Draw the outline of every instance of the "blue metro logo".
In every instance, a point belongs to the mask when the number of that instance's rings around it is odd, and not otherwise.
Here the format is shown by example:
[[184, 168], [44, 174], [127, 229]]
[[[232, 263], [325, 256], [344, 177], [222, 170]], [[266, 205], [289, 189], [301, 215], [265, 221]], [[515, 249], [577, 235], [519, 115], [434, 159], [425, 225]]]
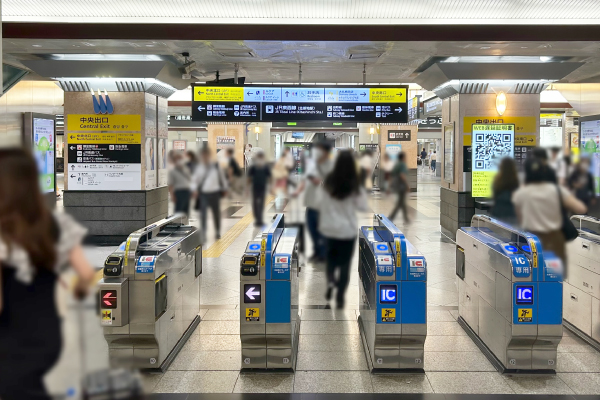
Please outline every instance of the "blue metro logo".
[[94, 91], [90, 89], [93, 101], [93, 106], [95, 114], [111, 114], [114, 112], [114, 108], [106, 90], [104, 90], [104, 94], [101, 93], [100, 89], [98, 89], [98, 94], [97, 98]]

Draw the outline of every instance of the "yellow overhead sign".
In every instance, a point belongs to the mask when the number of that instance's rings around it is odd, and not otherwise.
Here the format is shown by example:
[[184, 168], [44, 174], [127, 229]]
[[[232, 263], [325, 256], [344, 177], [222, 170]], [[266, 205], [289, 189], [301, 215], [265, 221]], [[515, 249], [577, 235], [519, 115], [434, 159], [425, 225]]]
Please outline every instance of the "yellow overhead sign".
[[194, 87], [194, 101], [240, 101], [238, 102], [244, 101], [244, 87]]
[[556, 113], [552, 114], [540, 114], [540, 118], [545, 119], [561, 119], [563, 118], [563, 114], [559, 114]]
[[[533, 134], [529, 135], [515, 135], [515, 141], [514, 146], [528, 146], [535, 147], [537, 144], [537, 140], [536, 135]], [[463, 135], [463, 146], [472, 146], [472, 135]]]
[[463, 133], [472, 133], [472, 124], [515, 124], [515, 133], [537, 133], [537, 118], [532, 116], [533, 117], [480, 117], [476, 116], [474, 117], [463, 117]]
[[92, 132], [88, 133], [82, 132], [73, 132], [67, 134], [67, 143], [72, 144], [82, 143], [89, 144], [141, 144], [141, 133], [118, 133], [114, 132], [104, 133], [96, 133]]
[[407, 88], [369, 88], [370, 96], [369, 101], [375, 103], [402, 103], [407, 101]]
[[66, 115], [67, 123], [67, 131], [72, 132], [141, 132], [141, 115], [107, 115], [85, 114], [70, 114]]

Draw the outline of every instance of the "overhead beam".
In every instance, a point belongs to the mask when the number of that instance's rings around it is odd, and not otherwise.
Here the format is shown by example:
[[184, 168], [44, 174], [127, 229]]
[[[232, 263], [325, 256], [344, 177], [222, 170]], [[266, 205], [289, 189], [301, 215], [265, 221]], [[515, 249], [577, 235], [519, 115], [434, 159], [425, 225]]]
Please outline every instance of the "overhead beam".
[[600, 36], [600, 25], [403, 25], [292, 25], [288, 24], [270, 25], [248, 24], [176, 24], [90, 23], [40, 23], [4, 22], [2, 25], [3, 39], [53, 39], [88, 40], [101, 39], [124, 40], [255, 40], [318, 41], [465, 41], [469, 42], [494, 41], [539, 41], [543, 42], [562, 41], [597, 41]]

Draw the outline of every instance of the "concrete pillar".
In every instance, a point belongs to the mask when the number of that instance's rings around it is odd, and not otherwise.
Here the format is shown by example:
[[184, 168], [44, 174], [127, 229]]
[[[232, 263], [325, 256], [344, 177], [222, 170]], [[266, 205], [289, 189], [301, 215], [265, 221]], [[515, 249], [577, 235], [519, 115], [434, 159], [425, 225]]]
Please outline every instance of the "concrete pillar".
[[439, 169], [441, 170], [441, 211], [440, 220], [442, 233], [454, 240], [456, 236], [456, 231], [461, 227], [470, 225], [471, 218], [475, 213], [475, 202], [471, 195], [470, 149], [471, 141], [471, 131], [473, 123], [500, 123], [515, 124], [515, 146], [526, 143], [526, 150], [533, 149], [539, 142], [540, 94], [507, 94], [507, 108], [503, 116], [499, 116], [496, 107], [496, 94], [457, 94], [443, 100], [442, 119], [442, 149], [438, 158]]
[[[261, 148], [264, 152], [267, 161], [270, 162], [275, 161], [275, 138], [271, 135], [271, 131], [272, 123], [253, 123], [249, 124], [247, 134], [247, 143], [251, 144], [255, 148]], [[260, 129], [258, 135], [255, 130], [256, 126]]]
[[66, 92], [64, 101], [66, 150], [65, 155], [65, 177], [64, 208], [89, 229], [88, 241], [92, 243], [117, 244], [124, 240], [131, 232], [166, 217], [168, 210], [168, 199], [166, 163], [168, 134], [167, 127], [167, 101], [149, 93], [109, 92], [108, 97], [114, 109], [112, 113], [95, 109], [94, 103], [109, 102], [95, 94], [95, 100], [89, 92]]
[[[410, 191], [417, 192], [417, 158], [419, 151], [417, 141], [418, 125], [382, 125], [380, 128], [379, 141], [379, 145], [382, 157], [386, 152], [392, 155], [397, 151], [398, 145], [406, 156], [405, 160], [408, 170], [408, 176]], [[399, 133], [409, 132], [410, 140], [395, 140], [399, 135]]]
[[244, 149], [246, 142], [246, 124], [209, 124], [207, 128], [208, 132], [208, 146], [215, 156], [221, 149], [232, 146], [234, 149], [234, 157], [240, 166], [244, 166]]

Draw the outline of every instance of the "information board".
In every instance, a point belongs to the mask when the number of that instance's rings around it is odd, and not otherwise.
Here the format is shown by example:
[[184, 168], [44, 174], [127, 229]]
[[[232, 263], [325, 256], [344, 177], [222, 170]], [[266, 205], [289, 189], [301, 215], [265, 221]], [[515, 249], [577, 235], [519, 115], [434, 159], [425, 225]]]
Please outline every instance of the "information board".
[[385, 87], [318, 87], [294, 86], [288, 87], [266, 86], [246, 86], [236, 87], [193, 85], [192, 120], [196, 121], [247, 122], [259, 121], [272, 122], [299, 121], [340, 121], [393, 123], [408, 123], [407, 86]]
[[473, 124], [472, 129], [472, 197], [491, 197], [492, 193], [492, 184], [494, 177], [497, 173], [500, 162], [504, 157], [509, 157], [514, 158], [515, 136], [515, 124]]
[[454, 123], [450, 123], [452, 124], [445, 125], [443, 133], [444, 137], [444, 181], [450, 183], [454, 183]]
[[33, 153], [38, 166], [40, 187], [43, 193], [52, 193], [55, 189], [55, 121], [51, 119], [33, 118]]
[[580, 156], [587, 156], [591, 162], [591, 172], [595, 181], [595, 186], [596, 196], [600, 195], [600, 116], [594, 116], [592, 117], [585, 117], [580, 119], [580, 138], [579, 140], [581, 148]]
[[558, 147], [562, 148], [563, 142], [563, 114], [540, 114], [540, 146], [546, 148], [554, 148]]

